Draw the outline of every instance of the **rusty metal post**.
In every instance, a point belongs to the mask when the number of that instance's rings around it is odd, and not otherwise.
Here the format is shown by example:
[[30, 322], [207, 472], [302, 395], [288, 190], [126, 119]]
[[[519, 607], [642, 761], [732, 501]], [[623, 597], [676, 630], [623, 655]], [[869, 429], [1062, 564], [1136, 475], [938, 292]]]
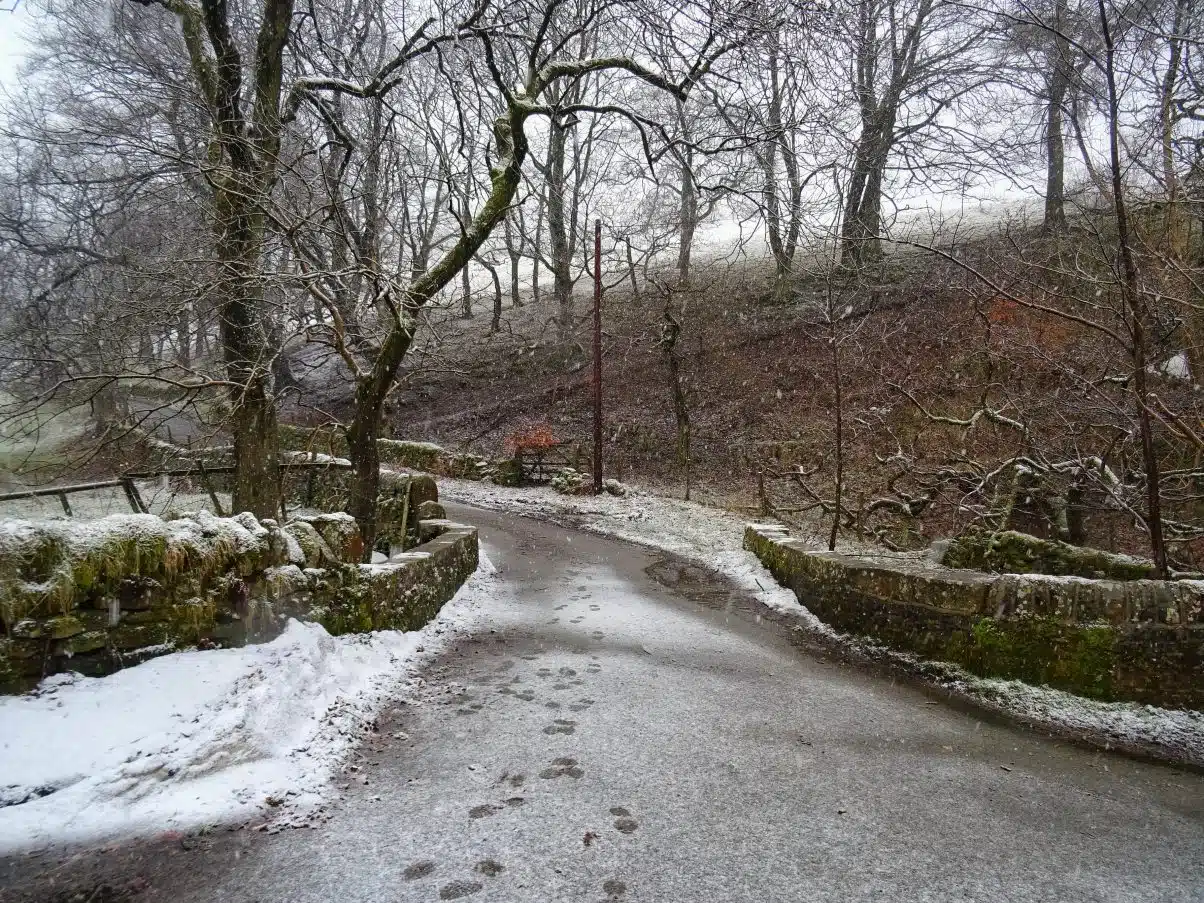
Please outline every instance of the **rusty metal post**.
[[595, 219], [594, 261], [593, 360], [594, 403], [594, 425], [593, 473], [594, 495], [600, 494], [602, 490], [602, 367], [601, 322], [602, 287], [601, 264], [601, 219]]

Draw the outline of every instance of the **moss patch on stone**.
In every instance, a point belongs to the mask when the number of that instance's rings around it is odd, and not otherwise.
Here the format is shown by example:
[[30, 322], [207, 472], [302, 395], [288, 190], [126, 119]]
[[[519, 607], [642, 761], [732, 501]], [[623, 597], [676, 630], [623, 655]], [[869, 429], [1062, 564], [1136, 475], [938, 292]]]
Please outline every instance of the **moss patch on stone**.
[[1026, 574], [1031, 573], [1059, 576], [1078, 576], [1088, 578], [1122, 580], [1152, 579], [1155, 575], [1153, 564], [1148, 561], [1095, 549], [1076, 546], [1056, 540], [1047, 540], [1016, 531], [989, 531], [977, 529], [966, 531], [951, 542], [942, 562], [948, 567], [972, 569], [998, 573]]
[[970, 628], [970, 643], [960, 650], [959, 661], [971, 671], [986, 676], [1002, 676], [1071, 690], [1081, 695], [1103, 699], [1114, 699], [1112, 674], [1115, 668], [1116, 628], [1107, 624], [1069, 624], [1052, 618], [1019, 618], [1009, 619], [981, 618]]

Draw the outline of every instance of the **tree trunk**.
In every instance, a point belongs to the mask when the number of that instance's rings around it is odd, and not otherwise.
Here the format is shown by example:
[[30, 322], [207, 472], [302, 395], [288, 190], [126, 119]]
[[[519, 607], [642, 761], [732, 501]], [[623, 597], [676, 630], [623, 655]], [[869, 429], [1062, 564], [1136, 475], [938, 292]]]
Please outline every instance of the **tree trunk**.
[[494, 229], [506, 215], [521, 182], [523, 163], [529, 148], [522, 128], [530, 111], [523, 105], [512, 105], [494, 124], [494, 143], [498, 160], [491, 174], [491, 192], [480, 211], [464, 228], [455, 244], [442, 255], [432, 268], [426, 271], [406, 289], [400, 304], [402, 315], [392, 324], [370, 369], [357, 383], [355, 410], [348, 435], [349, 451], [353, 468], [348, 509], [359, 525], [364, 544], [364, 555], [369, 559], [376, 539], [379, 484], [379, 453], [376, 442], [379, 437], [384, 406], [400, 366], [412, 343], [415, 318], [419, 310], [454, 279], [476, 254]]
[[[836, 323], [830, 323], [831, 333], [829, 339], [831, 345], [835, 398], [835, 484], [834, 488], [835, 500], [832, 522], [829, 539], [829, 551], [835, 551], [837, 542], [842, 511], [842, 501], [844, 484], [843, 433], [843, 389], [841, 377], [841, 364], [836, 333]], [[831, 305], [828, 312], [831, 320]]]
[[231, 426], [234, 440], [233, 512], [249, 511], [259, 518], [277, 517], [280, 501], [277, 420], [271, 380], [271, 359], [262, 322], [262, 281], [258, 278], [264, 228], [262, 215], [255, 207], [256, 192], [245, 190], [235, 179], [216, 188], [218, 241], [217, 254], [221, 273], [218, 298], [219, 325], [227, 376], [230, 381]]
[[1043, 230], [1047, 234], [1063, 234], [1067, 228], [1065, 209], [1064, 172], [1065, 164], [1063, 111], [1069, 84], [1070, 46], [1063, 32], [1066, 13], [1066, 0], [1057, 0], [1055, 15], [1055, 31], [1052, 36], [1053, 52], [1049, 73], [1046, 124], [1046, 150], [1047, 178]]
[[635, 264], [633, 258], [631, 243], [629, 238], [625, 238], [626, 256], [629, 278], [632, 290], [632, 297], [634, 302], [638, 305], [641, 299]]
[[190, 309], [188, 303], [181, 303], [177, 311], [176, 325], [177, 343], [177, 365], [183, 368], [188, 368], [191, 363], [191, 324]]
[[566, 345], [571, 335], [574, 320], [572, 266], [572, 249], [570, 245], [566, 220], [565, 197], [565, 166], [567, 130], [555, 117], [550, 128], [547, 175], [547, 213], [551, 258], [550, 263], [554, 280], [553, 291], [557, 306], [557, 322], [559, 341]]
[[93, 396], [91, 401], [92, 417], [98, 433], [104, 432], [108, 428], [119, 424], [127, 418], [129, 414], [125, 393], [116, 381], [111, 381], [105, 383]]
[[208, 332], [210, 327], [209, 318], [209, 306], [202, 302], [197, 302], [195, 306], [195, 328], [193, 336], [193, 347], [192, 360], [202, 359], [209, 354]]
[[676, 349], [681, 329], [680, 323], [674, 318], [672, 310], [672, 295], [667, 295], [663, 311], [664, 324], [661, 338], [658, 343], [665, 356], [674, 411], [677, 436], [676, 458], [683, 470], [685, 485], [684, 499], [689, 501], [691, 493], [691, 476], [690, 469], [691, 461], [690, 448], [691, 432], [688, 399], [683, 384]]
[[496, 266], [491, 263], [484, 263], [492, 279], [494, 291], [493, 308], [490, 330], [490, 334], [497, 333], [500, 329], [500, 325], [502, 313], [503, 299], [503, 293], [499, 274]]
[[1185, 16], [1191, 11], [1192, 0], [1176, 0], [1174, 19], [1167, 41], [1169, 50], [1167, 68], [1160, 87], [1160, 135], [1162, 158], [1162, 174], [1166, 203], [1164, 221], [1164, 247], [1176, 260], [1184, 260], [1188, 248], [1187, 220], [1179, 198], [1179, 183], [1174, 154], [1175, 114], [1178, 81], [1183, 52], [1184, 38], [1182, 34]]
[[1141, 285], [1136, 263], [1132, 250], [1120, 155], [1120, 106], [1114, 66], [1115, 50], [1105, 0], [1097, 0], [1098, 15], [1105, 44], [1105, 71], [1109, 101], [1108, 121], [1110, 161], [1114, 213], [1116, 221], [1118, 250], [1121, 261], [1122, 290], [1130, 318], [1131, 352], [1134, 370], [1133, 384], [1147, 489], [1147, 524], [1156, 575], [1164, 580], [1168, 575], [1168, 561], [1162, 524], [1160, 467], [1154, 442], [1147, 379], [1149, 310]]
[[543, 204], [540, 204], [537, 214], [536, 225], [531, 257], [532, 261], [532, 300], [534, 304], [538, 305], [541, 299], [540, 270], [545, 209]]
[[[797, 158], [782, 118], [782, 91], [776, 46], [769, 55], [770, 93], [768, 113], [768, 123], [772, 138], [759, 156], [762, 170], [767, 234], [775, 265], [775, 296], [780, 302], [789, 300], [792, 289], [791, 278], [794, 257], [801, 227], [801, 213], [800, 208], [802, 188]], [[786, 177], [787, 207], [784, 223], [781, 200], [779, 194], [781, 184], [777, 174], [777, 157], [780, 152]]]
[[882, 253], [880, 237], [881, 227], [882, 184], [886, 165], [893, 142], [894, 119], [893, 110], [883, 107], [863, 120], [862, 133], [858, 140], [853, 173], [846, 199], [841, 235], [842, 263], [853, 269], [858, 269], [879, 259]]
[[510, 294], [512, 307], [517, 309], [522, 307], [520, 284], [520, 269], [523, 246], [523, 237], [519, 228], [513, 221], [513, 216], [508, 216], [504, 223], [506, 246], [510, 264]]
[[380, 481], [379, 438], [383, 409], [383, 400], [379, 403], [369, 390], [369, 383], [362, 383], [358, 389], [355, 414], [348, 432], [348, 454], [353, 464], [348, 511], [357, 521], [363, 543], [363, 560], [369, 561], [375, 548], [378, 519], [379, 485]]
[[1047, 112], [1046, 132], [1047, 182], [1046, 186], [1043, 231], [1047, 234], [1060, 234], [1066, 232], [1067, 224], [1065, 211], [1064, 174], [1064, 148], [1062, 106], [1064, 99], [1066, 86], [1060, 75], [1055, 74], [1051, 80]]
[[692, 245], [698, 222], [698, 200], [692, 165], [692, 152], [687, 148], [682, 155], [680, 178], [679, 214], [680, 218], [679, 234], [678, 275], [679, 283], [684, 286], [689, 283]]
[[[332, 292], [335, 307], [342, 322], [347, 344], [354, 346], [360, 342], [362, 331], [359, 321], [360, 269], [351, 265], [356, 252], [348, 243], [345, 227], [345, 200], [336, 197], [333, 211], [326, 221], [331, 235], [330, 266], [332, 271], [341, 273], [353, 268], [355, 275], [349, 283], [338, 278]], [[333, 131], [328, 134], [334, 148], [327, 159], [324, 173], [331, 191], [337, 191], [339, 175], [347, 153], [338, 142], [337, 137]]]
[[462, 318], [469, 319], [473, 318], [472, 299], [472, 292], [470, 274], [467, 264], [461, 272]]

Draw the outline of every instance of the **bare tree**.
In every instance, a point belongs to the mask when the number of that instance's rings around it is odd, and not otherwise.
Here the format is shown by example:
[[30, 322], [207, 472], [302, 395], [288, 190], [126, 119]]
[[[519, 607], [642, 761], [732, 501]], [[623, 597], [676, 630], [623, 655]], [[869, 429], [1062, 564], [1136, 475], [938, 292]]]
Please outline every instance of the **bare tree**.
[[[906, 172], [922, 176], [932, 167], [931, 155], [945, 149], [938, 139], [957, 140], [959, 132], [944, 128], [947, 114], [967, 95], [992, 77], [972, 50], [980, 37], [977, 25], [965, 6], [939, 0], [850, 0], [830, 13], [853, 51], [847, 65], [859, 129], [844, 197], [841, 233], [843, 262], [856, 268], [879, 257], [884, 195], [892, 157], [902, 150], [911, 158]], [[947, 164], [965, 165], [963, 159], [946, 159]]]

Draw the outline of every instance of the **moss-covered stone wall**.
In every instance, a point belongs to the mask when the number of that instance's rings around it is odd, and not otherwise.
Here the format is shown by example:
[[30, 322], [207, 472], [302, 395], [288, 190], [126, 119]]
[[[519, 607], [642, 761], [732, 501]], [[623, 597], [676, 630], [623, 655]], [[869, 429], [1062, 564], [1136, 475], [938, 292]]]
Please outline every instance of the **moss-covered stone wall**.
[[[409, 473], [382, 466], [378, 494], [377, 537], [375, 550], [386, 554], [395, 549], [407, 549], [418, 543], [419, 527], [425, 505], [437, 503], [438, 491], [435, 479], [427, 473]], [[351, 471], [345, 467], [320, 467], [285, 470], [285, 496], [297, 504], [326, 511], [342, 511], [349, 506]]]
[[0, 692], [21, 692], [49, 674], [69, 670], [97, 676], [179, 648], [235, 645], [274, 637], [291, 616], [318, 622], [334, 633], [379, 629], [413, 629], [427, 623], [477, 566], [476, 530], [431, 518], [420, 522], [423, 544], [382, 564], [359, 564], [363, 547], [355, 520], [342, 512], [298, 517], [283, 525], [245, 515], [224, 519], [202, 512], [168, 521], [152, 515], [115, 515], [95, 521], [0, 522]]
[[477, 568], [479, 554], [476, 528], [445, 521], [427, 520], [423, 530], [439, 533], [412, 551], [398, 555], [386, 563], [318, 571], [293, 569], [277, 577], [286, 587], [280, 602], [272, 607], [281, 627], [289, 616], [319, 622], [332, 634], [388, 629], [409, 631], [420, 628], [430, 621]]
[[[404, 440], [377, 439], [377, 447], [380, 464], [442, 476], [470, 479], [482, 479], [493, 467], [491, 463], [471, 454], [452, 452], [434, 443]], [[348, 448], [343, 430], [328, 426], [312, 427], [284, 425], [279, 427], [282, 448], [336, 456], [346, 456]]]
[[951, 542], [942, 559], [945, 566], [1002, 573], [1039, 574], [1120, 580], [1152, 579], [1155, 575], [1153, 562], [1133, 557], [1041, 538], [1013, 530], [993, 531], [976, 529], [967, 531]]
[[839, 630], [864, 635], [889, 646], [934, 659], [954, 662], [979, 675], [1026, 680], [1105, 700], [1129, 700], [1170, 707], [1204, 709], [1204, 583], [1197, 581], [1114, 580], [991, 573], [933, 566], [913, 559], [847, 555], [812, 550], [777, 527], [749, 524], [744, 543], [815, 615]]

